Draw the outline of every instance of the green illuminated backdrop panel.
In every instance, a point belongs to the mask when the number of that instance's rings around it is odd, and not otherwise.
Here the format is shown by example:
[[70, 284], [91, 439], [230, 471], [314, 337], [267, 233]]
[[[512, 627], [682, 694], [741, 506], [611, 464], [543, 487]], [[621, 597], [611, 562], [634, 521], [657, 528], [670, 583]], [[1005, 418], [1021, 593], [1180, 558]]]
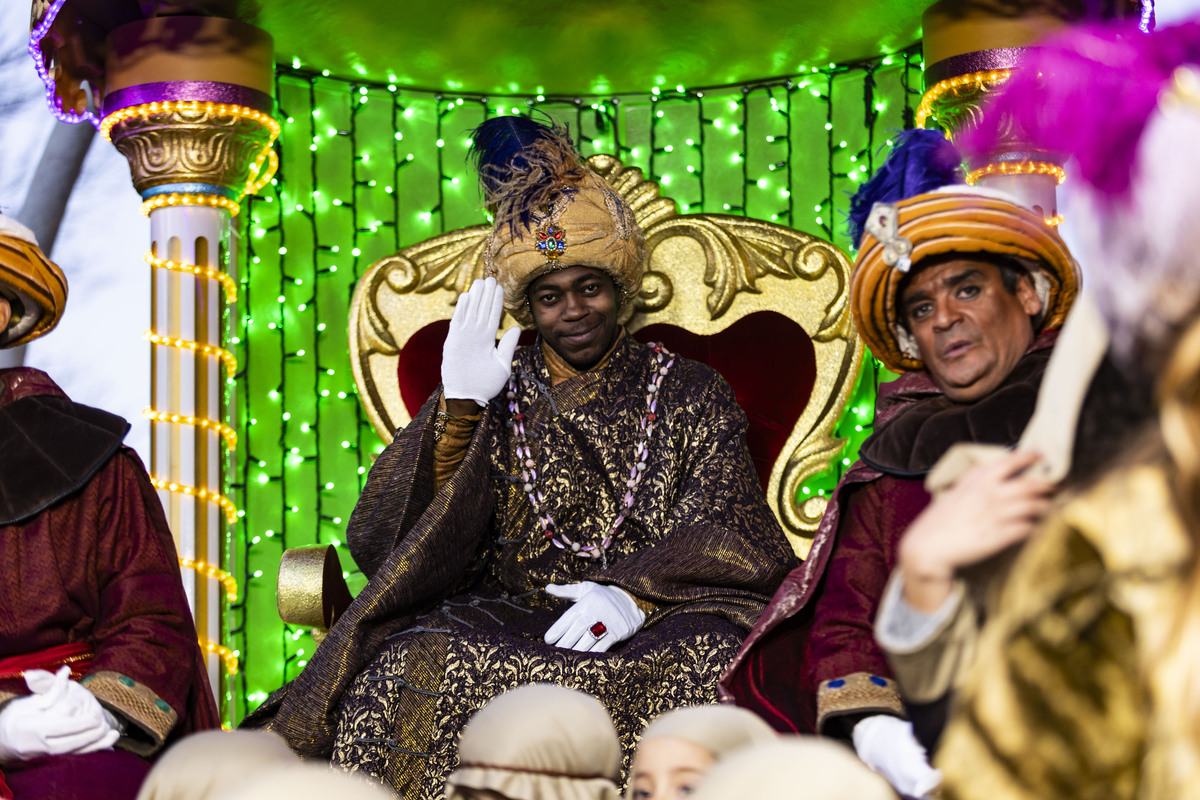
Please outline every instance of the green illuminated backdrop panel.
[[[348, 307], [357, 279], [375, 260], [433, 235], [486, 221], [467, 161], [468, 131], [488, 116], [541, 110], [567, 125], [584, 155], [611, 153], [644, 170], [685, 213], [726, 212], [772, 220], [831, 240], [849, 252], [843, 224], [850, 194], [869, 176], [891, 132], [910, 127], [920, 92], [920, 54], [914, 49], [859, 63], [833, 66], [771, 81], [699, 90], [682, 86], [614, 97], [506, 96], [421, 92], [386, 84], [360, 83], [280, 66], [277, 77], [280, 170], [270, 186], [246, 203], [239, 220], [240, 301], [231, 338], [241, 368], [234, 387], [239, 449], [227, 488], [242, 512], [229, 537], [226, 566], [245, 589], [227, 614], [227, 643], [240, 653], [241, 668], [223, 693], [226, 717], [235, 723], [274, 689], [298, 675], [315, 647], [308, 631], [282, 625], [275, 609], [275, 581], [282, 550], [317, 543], [343, 544], [344, 530], [373, 459], [383, 447], [360, 407], [348, 358]], [[803, 493], [828, 493], [869, 432], [879, 369], [865, 369], [837, 432], [848, 444], [832, 469], [805, 484]], [[343, 546], [342, 563], [354, 592], [366, 582]]]

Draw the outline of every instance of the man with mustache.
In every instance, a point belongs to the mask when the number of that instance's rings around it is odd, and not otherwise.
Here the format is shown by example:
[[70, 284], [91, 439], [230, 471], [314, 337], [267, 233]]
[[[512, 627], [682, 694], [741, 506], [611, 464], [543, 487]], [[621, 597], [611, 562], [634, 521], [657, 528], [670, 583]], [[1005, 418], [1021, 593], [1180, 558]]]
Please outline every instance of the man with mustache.
[[[407, 798], [438, 798], [455, 761], [457, 736], [469, 717], [491, 698], [514, 686], [547, 681], [588, 691], [608, 707], [627, 753], [646, 719], [673, 707], [714, 702], [719, 676], [795, 559], [763, 495], [745, 444], [746, 418], [727, 383], [709, 367], [635, 340], [623, 330], [642, 282], [644, 239], [631, 210], [605, 179], [586, 167], [563, 132], [519, 116], [491, 119], [471, 134], [494, 227], [483, 246], [486, 276], [459, 297], [443, 351], [441, 388], [377, 460], [347, 530], [351, 552], [370, 580], [297, 678], [248, 720], [282, 734], [299, 753], [378, 776]], [[537, 343], [517, 350], [517, 329], [496, 340], [503, 310], [538, 333]]]
[[[860, 757], [883, 775], [905, 796], [923, 797], [939, 782], [913, 732], [884, 653], [875, 640], [873, 625], [888, 577], [896, 565], [901, 534], [931, 500], [923, 485], [926, 474], [951, 445], [962, 442], [1014, 445], [1032, 414], [1042, 374], [1061, 324], [1075, 296], [1078, 268], [1061, 240], [1041, 216], [1000, 193], [952, 185], [930, 191], [929, 176], [900, 182], [916, 192], [895, 201], [869, 202], [874, 186], [868, 184], [855, 202], [865, 209], [860, 249], [850, 280], [854, 320], [872, 353], [901, 378], [880, 386], [874, 432], [834, 493], [806, 563], [786, 579], [724, 679], [724, 688], [740, 703], [760, 712], [782, 730], [813, 731], [853, 740]], [[956, 177], [960, 157], [938, 131], [928, 133], [935, 155], [949, 167], [942, 179]], [[951, 573], [966, 562], [945, 565]], [[912, 148], [916, 133], [900, 147]]]

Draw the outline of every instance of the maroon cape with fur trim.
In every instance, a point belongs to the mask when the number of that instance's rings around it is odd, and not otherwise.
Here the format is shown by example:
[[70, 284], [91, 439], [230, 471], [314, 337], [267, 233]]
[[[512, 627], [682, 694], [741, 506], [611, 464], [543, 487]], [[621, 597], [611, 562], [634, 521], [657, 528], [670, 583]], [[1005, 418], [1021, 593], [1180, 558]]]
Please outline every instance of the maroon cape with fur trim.
[[[0, 469], [0, 532], [0, 658], [33, 653], [68, 643], [88, 643], [94, 652], [90, 672], [113, 671], [147, 686], [179, 715], [171, 738], [220, 725], [192, 617], [182, 587], [174, 542], [157, 496], [136, 453], [120, 444], [128, 425], [117, 416], [72, 403], [47, 375], [37, 370], [20, 368], [0, 371], [0, 438], [6, 461]], [[83, 755], [50, 757], [5, 768], [7, 781], [18, 798], [133, 798], [150, 764], [135, 754], [118, 749]], [[0, 683], [3, 692], [21, 694], [28, 692], [21, 679]]]
[[[865, 484], [879, 479], [885, 473], [860, 460], [845, 474], [835, 490], [816, 535], [807, 561], [787, 576], [723, 677], [720, 688], [723, 699], [755, 711], [780, 731], [810, 733], [816, 730], [816, 665], [810, 663], [809, 637], [813, 634], [818, 598], [824, 589], [827, 570], [837, 543], [842, 512], [850, 495]], [[948, 404], [927, 372], [912, 372], [880, 387], [875, 422], [877, 438], [894, 420], [904, 425], [933, 404]], [[859, 643], [859, 653], [846, 653], [842, 663], [848, 663], [861, 656], [863, 672], [871, 672], [886, 663], [872, 637]], [[996, 441], [986, 436], [979, 437], [968, 423], [957, 438], [945, 436], [934, 449], [921, 454], [929, 466], [955, 441]], [[1026, 357], [1054, 346], [1059, 331], [1053, 330], [1042, 333], [1032, 344]], [[897, 473], [897, 477], [923, 480], [923, 472]], [[912, 427], [912, 437], [929, 439], [919, 424]], [[876, 606], [887, 577], [883, 576], [876, 594]], [[903, 458], [903, 448], [896, 446], [891, 449]], [[868, 630], [873, 619], [869, 618], [861, 622]]]

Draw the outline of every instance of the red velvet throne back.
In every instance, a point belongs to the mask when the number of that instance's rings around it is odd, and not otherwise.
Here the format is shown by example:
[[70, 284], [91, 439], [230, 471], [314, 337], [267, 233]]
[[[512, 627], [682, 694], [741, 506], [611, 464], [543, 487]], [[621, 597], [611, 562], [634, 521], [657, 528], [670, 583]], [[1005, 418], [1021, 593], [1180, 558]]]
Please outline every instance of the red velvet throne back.
[[[775, 462], [810, 399], [816, 372], [813, 342], [798, 324], [775, 311], [758, 311], [743, 317], [715, 335], [701, 335], [672, 324], [653, 323], [632, 332], [640, 342], [660, 342], [674, 352], [713, 367], [729, 382], [749, 421], [747, 444], [765, 492]], [[409, 415], [414, 416], [440, 382], [441, 348], [449, 326], [449, 320], [438, 320], [417, 331], [399, 351], [397, 369], [400, 393]], [[522, 332], [521, 344], [532, 344], [537, 337], [533, 331]]]

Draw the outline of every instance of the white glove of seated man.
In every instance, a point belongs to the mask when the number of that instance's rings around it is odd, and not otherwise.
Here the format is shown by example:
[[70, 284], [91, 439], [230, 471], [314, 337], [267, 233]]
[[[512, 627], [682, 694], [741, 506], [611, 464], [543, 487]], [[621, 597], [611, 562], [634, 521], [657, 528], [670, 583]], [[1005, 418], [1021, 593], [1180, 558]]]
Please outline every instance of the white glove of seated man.
[[872, 715], [861, 720], [853, 727], [852, 738], [856, 753], [865, 764], [881, 775], [904, 797], [925, 798], [941, 783], [941, 773], [930, 766], [925, 749], [915, 738], [911, 722], [890, 715]]
[[504, 387], [512, 371], [512, 361], [520, 331], [518, 327], [510, 328], [497, 344], [496, 337], [503, 312], [504, 293], [493, 277], [474, 281], [470, 289], [459, 298], [453, 313], [443, 350], [442, 377], [444, 397], [449, 400], [471, 400], [485, 407]]
[[586, 581], [579, 583], [562, 585], [548, 584], [545, 591], [553, 596], [574, 601], [574, 605], [563, 614], [547, 631], [544, 638], [546, 643], [578, 651], [605, 652], [616, 644], [629, 638], [642, 628], [646, 615], [627, 592], [617, 587]]
[[0, 764], [26, 760], [46, 755], [82, 754], [111, 748], [120, 736], [120, 724], [87, 689], [70, 680], [70, 667], [62, 666], [56, 674], [43, 670], [28, 670], [25, 675], [26, 684], [33, 694], [10, 701], [0, 713]]

